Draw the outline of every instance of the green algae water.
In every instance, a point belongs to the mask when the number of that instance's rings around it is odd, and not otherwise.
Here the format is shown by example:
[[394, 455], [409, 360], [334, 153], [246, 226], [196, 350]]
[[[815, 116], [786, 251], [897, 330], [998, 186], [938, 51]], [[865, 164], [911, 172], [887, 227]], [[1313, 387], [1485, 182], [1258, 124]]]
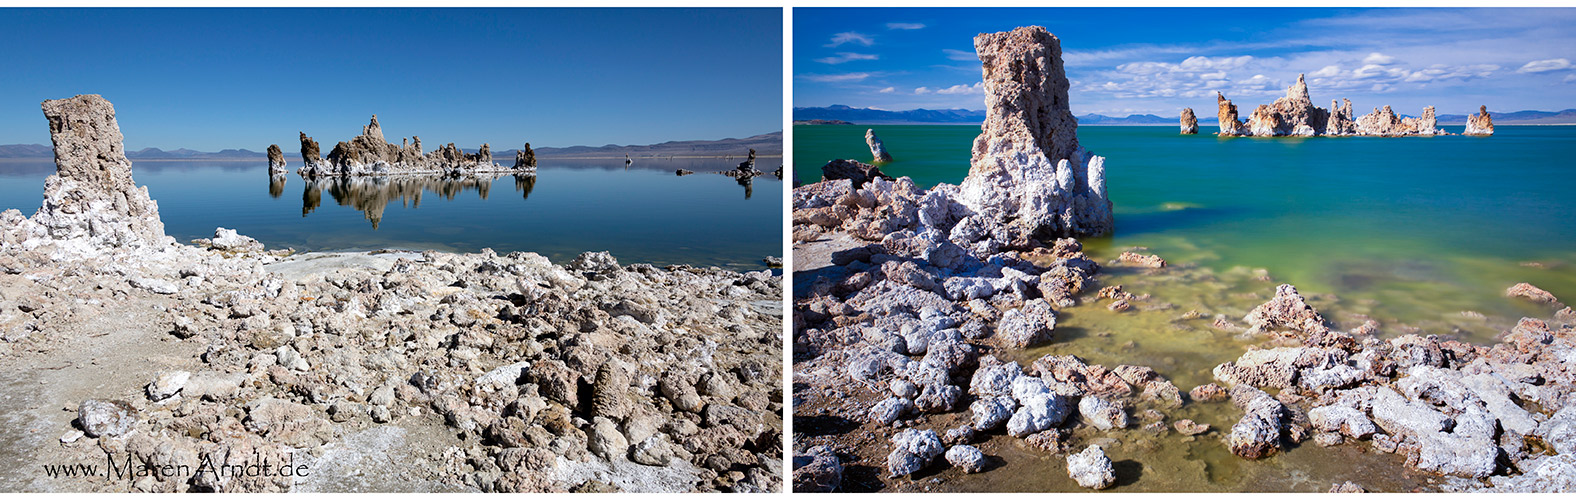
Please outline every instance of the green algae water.
[[[608, 251], [623, 264], [717, 266], [738, 271], [766, 269], [763, 257], [781, 255], [782, 182], [769, 174], [745, 183], [713, 172], [736, 168], [738, 159], [647, 159], [628, 169], [621, 160], [541, 159], [536, 175], [451, 179], [415, 176], [310, 181], [291, 173], [278, 182], [268, 177], [266, 161], [133, 161], [133, 177], [157, 201], [167, 233], [178, 241], [212, 237], [215, 226], [234, 229], [273, 248], [293, 248], [299, 251], [344, 251], [394, 249], [475, 252], [488, 247], [499, 253], [530, 250], [562, 265], [585, 251]], [[0, 161], [0, 210], [15, 208], [30, 217], [40, 206], [45, 178], [56, 171], [51, 159]], [[774, 171], [778, 159], [763, 157], [756, 168]], [[698, 173], [681, 177], [674, 174], [681, 167]]]
[[[1547, 317], [1546, 308], [1503, 297], [1506, 287], [1528, 281], [1571, 303], [1576, 295], [1576, 168], [1576, 126], [1500, 126], [1493, 137], [1309, 138], [1217, 138], [1212, 127], [1202, 127], [1199, 135], [1181, 136], [1175, 127], [1090, 126], [1078, 129], [1081, 145], [1106, 158], [1108, 190], [1115, 206], [1116, 230], [1112, 237], [1085, 240], [1088, 251], [1106, 259], [1129, 247], [1142, 246], [1174, 263], [1195, 263], [1221, 272], [1237, 267], [1266, 270], [1275, 282], [1293, 283], [1306, 294], [1333, 294], [1353, 313], [1368, 314], [1385, 326], [1381, 334], [1416, 332], [1452, 335], [1476, 342], [1489, 342], [1506, 322], [1524, 316]], [[873, 127], [895, 159], [881, 168], [891, 176], [909, 176], [922, 186], [963, 181], [979, 126], [897, 125], [795, 126], [794, 166], [800, 181], [815, 181], [823, 163], [834, 158], [870, 159], [862, 135]]]

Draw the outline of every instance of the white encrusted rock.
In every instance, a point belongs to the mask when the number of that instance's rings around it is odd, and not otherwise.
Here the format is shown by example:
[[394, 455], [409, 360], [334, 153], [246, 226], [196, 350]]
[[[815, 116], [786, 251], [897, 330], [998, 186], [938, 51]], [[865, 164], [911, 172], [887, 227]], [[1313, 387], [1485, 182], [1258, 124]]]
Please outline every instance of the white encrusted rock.
[[1083, 487], [1093, 489], [1104, 489], [1113, 485], [1115, 480], [1114, 473], [1114, 466], [1101, 447], [1097, 445], [1091, 445], [1083, 451], [1067, 456], [1067, 469], [1070, 477]]

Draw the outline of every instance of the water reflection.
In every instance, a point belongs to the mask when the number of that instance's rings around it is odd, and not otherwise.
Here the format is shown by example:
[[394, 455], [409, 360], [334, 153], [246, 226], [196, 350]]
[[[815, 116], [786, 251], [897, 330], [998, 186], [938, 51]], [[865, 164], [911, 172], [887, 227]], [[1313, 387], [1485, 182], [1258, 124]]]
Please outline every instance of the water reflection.
[[269, 193], [272, 198], [277, 199], [283, 194], [287, 176], [283, 174], [276, 175], [270, 175]]
[[[494, 181], [505, 175], [477, 175], [464, 177], [404, 176], [304, 178], [302, 217], [306, 217], [322, 204], [322, 192], [327, 191], [338, 205], [351, 207], [363, 213], [374, 229], [379, 228], [386, 206], [397, 201], [402, 207], [419, 208], [425, 194], [430, 192], [444, 199], [453, 200], [465, 191], [476, 191], [480, 199], [487, 200]], [[522, 199], [528, 199], [536, 183], [536, 176], [532, 174], [515, 174], [515, 190], [522, 193]]]

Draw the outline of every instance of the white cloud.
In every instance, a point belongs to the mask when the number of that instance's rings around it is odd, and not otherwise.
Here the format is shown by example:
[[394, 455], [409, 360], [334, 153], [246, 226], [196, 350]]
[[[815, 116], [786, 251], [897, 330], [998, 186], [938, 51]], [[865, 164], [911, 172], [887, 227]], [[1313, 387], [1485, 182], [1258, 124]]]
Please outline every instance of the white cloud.
[[890, 87], [891, 86], [880, 89], [876, 92], [886, 94], [894, 93], [895, 91], [895, 87]]
[[875, 54], [864, 54], [849, 52], [839, 52], [836, 56], [832, 56], [816, 59], [817, 62], [828, 64], [842, 64], [850, 61], [863, 60], [876, 60], [880, 57]]
[[917, 30], [925, 28], [927, 25], [920, 23], [912, 23], [894, 22], [892, 23], [887, 23], [886, 26], [889, 30]]
[[863, 72], [858, 72], [854, 73], [834, 74], [808, 74], [800, 75], [800, 78], [815, 82], [826, 83], [847, 82], [860, 81], [873, 76], [871, 73]]
[[1576, 82], [1576, 74], [1569, 74], [1563, 79], [1563, 83], [1569, 83]]
[[1517, 70], [1518, 73], [1539, 73], [1562, 70], [1571, 68], [1571, 64], [1569, 60], [1564, 58], [1559, 58], [1555, 59], [1549, 59], [1532, 61], [1527, 63]]
[[1227, 78], [1227, 73], [1224, 71], [1218, 71], [1220, 72], [1207, 73], [1198, 75], [1200, 79], [1209, 80], [1223, 80]]
[[1372, 52], [1362, 60], [1362, 63], [1366, 65], [1386, 65], [1394, 63], [1396, 58], [1377, 52]]
[[941, 49], [948, 59], [958, 61], [978, 61], [978, 57], [976, 53], [972, 51], [967, 51], [952, 49]]
[[1328, 65], [1308, 75], [1315, 78], [1332, 77], [1339, 75], [1341, 71], [1337, 65]]
[[918, 95], [922, 95], [931, 93], [932, 89], [925, 87], [919, 87], [914, 90], [914, 94]]
[[959, 95], [980, 94], [983, 90], [983, 82], [978, 82], [972, 85], [967, 85], [961, 84], [936, 90], [936, 94], [953, 95]]
[[830, 43], [825, 47], [836, 47], [844, 44], [851, 43], [857, 44], [865, 46], [869, 46], [874, 43], [873, 39], [867, 35], [856, 32], [845, 32], [832, 35]]

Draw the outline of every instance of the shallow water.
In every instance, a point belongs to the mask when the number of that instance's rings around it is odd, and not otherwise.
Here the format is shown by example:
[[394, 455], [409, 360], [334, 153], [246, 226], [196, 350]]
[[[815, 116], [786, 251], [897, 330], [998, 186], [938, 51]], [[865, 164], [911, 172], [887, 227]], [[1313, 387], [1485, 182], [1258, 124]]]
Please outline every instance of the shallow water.
[[[1128, 247], [1143, 246], [1172, 262], [1193, 262], [1222, 272], [1239, 266], [1265, 269], [1279, 282], [1294, 283], [1303, 293], [1336, 294], [1344, 312], [1369, 314], [1386, 326], [1408, 326], [1486, 343], [1499, 331], [1462, 322], [1461, 311], [1474, 311], [1499, 319], [1548, 314], [1542, 308], [1502, 297], [1506, 287], [1525, 280], [1571, 302], [1576, 292], [1576, 186], [1569, 158], [1576, 156], [1576, 126], [1500, 126], [1493, 137], [1319, 138], [1216, 138], [1210, 126], [1194, 136], [1180, 136], [1174, 127], [1080, 127], [1080, 143], [1106, 159], [1107, 181], [1116, 211], [1116, 235], [1084, 241], [1091, 253], [1111, 257]], [[890, 176], [909, 176], [922, 186], [962, 182], [978, 126], [884, 126], [874, 127], [896, 160], [881, 167]], [[823, 162], [836, 158], [870, 159], [863, 141], [865, 126], [799, 126], [795, 126], [795, 166], [802, 181], [814, 181]], [[1386, 328], [1387, 335], [1404, 329]]]
[[[610, 160], [541, 160], [537, 175], [455, 180], [429, 177], [402, 177], [307, 181], [293, 174], [271, 181], [265, 162], [133, 161], [135, 182], [146, 186], [158, 204], [168, 234], [181, 241], [212, 236], [215, 227], [233, 228], [274, 248], [293, 248], [302, 251], [401, 249], [471, 252], [490, 247], [499, 253], [531, 250], [562, 264], [584, 251], [610, 251], [621, 263], [682, 264], [749, 270], [765, 269], [762, 257], [781, 255], [782, 185], [774, 176], [760, 176], [745, 185], [732, 178], [711, 173], [736, 167], [738, 159], [643, 160], [638, 167], [625, 170], [622, 159]], [[54, 171], [52, 160], [30, 161], [0, 161], [0, 209], [17, 208], [29, 216], [39, 207], [44, 179]], [[756, 168], [775, 170], [774, 159], [763, 159]], [[673, 174], [681, 167], [698, 173], [682, 177]]]

